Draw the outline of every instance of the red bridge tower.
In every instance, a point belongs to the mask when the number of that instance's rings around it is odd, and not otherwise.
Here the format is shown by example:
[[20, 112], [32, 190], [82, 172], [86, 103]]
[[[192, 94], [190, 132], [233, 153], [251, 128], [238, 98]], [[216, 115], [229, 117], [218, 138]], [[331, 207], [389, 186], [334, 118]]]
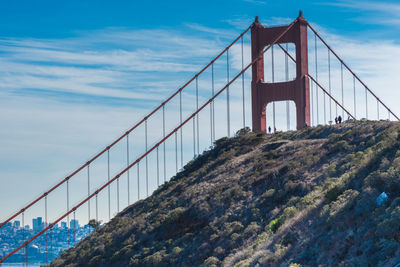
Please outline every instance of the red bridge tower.
[[263, 50], [266, 46], [271, 44], [288, 26], [274, 27], [263, 27], [256, 16], [251, 32], [252, 60], [261, 57], [252, 67], [252, 123], [253, 131], [266, 131], [266, 107], [268, 103], [275, 101], [293, 100], [296, 106], [297, 129], [300, 129], [310, 124], [310, 94], [308, 74], [308, 58], [307, 35], [307, 23], [300, 11], [300, 14], [294, 25], [277, 43], [294, 43], [296, 48], [296, 78], [292, 81], [272, 83], [268, 83], [264, 82], [264, 65]]

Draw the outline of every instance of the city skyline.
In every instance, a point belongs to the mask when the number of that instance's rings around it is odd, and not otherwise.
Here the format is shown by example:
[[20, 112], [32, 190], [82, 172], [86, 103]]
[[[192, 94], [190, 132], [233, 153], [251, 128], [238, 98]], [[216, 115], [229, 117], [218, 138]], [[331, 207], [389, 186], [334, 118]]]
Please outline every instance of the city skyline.
[[[67, 229], [67, 224], [65, 221], [54, 226], [50, 234], [40, 236], [27, 246], [29, 261], [30, 264], [45, 264], [50, 261], [51, 258], [56, 258], [61, 252], [77, 243], [91, 233], [93, 230], [92, 226], [86, 225], [80, 226], [77, 220], [72, 219], [70, 223], [71, 227]], [[35, 224], [35, 228], [30, 228], [30, 225], [26, 225], [22, 228], [19, 221], [17, 220], [8, 223], [1, 228], [0, 229], [0, 257], [5, 256], [19, 246], [21, 238], [27, 240], [31, 238], [36, 234], [42, 230], [45, 224], [41, 217], [33, 218], [32, 224]], [[7, 261], [7, 263], [20, 263], [24, 261], [24, 251], [20, 250]], [[76, 221], [75, 228], [73, 226]]]
[[[35, 220], [40, 219], [41, 225], [39, 228], [42, 228], [41, 231], [46, 224], [46, 222], [41, 220], [44, 218], [40, 217], [37, 217], [32, 219], [32, 223], [31, 224], [27, 223], [25, 223], [25, 227], [29, 225], [29, 229], [33, 229], [34, 231]], [[12, 220], [5, 225], [7, 226], [11, 226], [15, 228], [21, 228], [21, 221], [19, 220]], [[69, 225], [70, 225], [70, 229], [72, 229], [75, 222], [77, 227], [80, 227], [79, 220], [77, 219], [71, 219]], [[53, 227], [58, 228], [60, 223], [60, 227], [63, 228], [61, 224], [65, 223], [67, 227], [68, 224], [67, 221], [64, 220], [59, 223], [55, 223]], [[47, 222], [48, 224], [52, 222]], [[89, 224], [84, 224], [87, 225]]]

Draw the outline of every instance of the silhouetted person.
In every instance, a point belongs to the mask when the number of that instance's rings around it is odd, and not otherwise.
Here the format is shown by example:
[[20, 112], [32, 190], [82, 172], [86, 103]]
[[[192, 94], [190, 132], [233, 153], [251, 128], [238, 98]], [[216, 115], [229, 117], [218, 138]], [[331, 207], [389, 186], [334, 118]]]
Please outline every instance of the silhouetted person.
[[268, 130], [268, 132], [271, 133], [271, 127], [269, 125]]
[[339, 114], [338, 120], [339, 124], [342, 122], [342, 118]]
[[338, 124], [338, 119], [339, 118], [335, 117], [335, 124]]

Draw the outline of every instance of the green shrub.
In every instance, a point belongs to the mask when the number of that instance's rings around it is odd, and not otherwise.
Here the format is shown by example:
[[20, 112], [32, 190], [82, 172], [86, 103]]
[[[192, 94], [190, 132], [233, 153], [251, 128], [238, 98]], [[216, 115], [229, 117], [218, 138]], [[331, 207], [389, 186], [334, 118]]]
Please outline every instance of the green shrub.
[[217, 258], [212, 256], [212, 257], [207, 258], [204, 262], [203, 266], [211, 267], [218, 266], [220, 264], [220, 260]]
[[341, 140], [329, 145], [328, 149], [330, 154], [346, 151], [350, 150], [352, 148], [345, 140]]
[[326, 174], [330, 176], [331, 176], [335, 175], [337, 171], [336, 170], [336, 164], [332, 163], [334, 164], [330, 164], [325, 170]]
[[344, 189], [342, 184], [340, 183], [335, 185], [328, 190], [327, 191], [325, 195], [326, 202], [329, 203], [336, 200], [341, 193], [342, 193]]
[[246, 228], [244, 231], [244, 235], [247, 237], [251, 236], [258, 233], [261, 229], [261, 226], [258, 225], [257, 222], [251, 222]]
[[251, 130], [249, 127], [245, 127], [241, 129], [236, 132], [235, 137], [242, 137], [248, 134]]
[[398, 242], [400, 242], [400, 206], [397, 206], [388, 214], [385, 217], [383, 221], [378, 224], [376, 234], [380, 237], [384, 237], [388, 239], [393, 239]]
[[290, 206], [292, 207], [288, 207], [284, 209], [282, 216], [281, 216], [283, 221], [285, 221], [290, 218], [294, 216], [298, 211], [296, 207]]
[[224, 224], [224, 230], [223, 235], [226, 236], [230, 235], [232, 233], [237, 232], [243, 229], [243, 227], [242, 223], [238, 221], [233, 221], [235, 222], [228, 222]]
[[333, 216], [337, 216], [340, 212], [340, 214], [345, 211], [353, 207], [355, 201], [359, 194], [359, 192], [355, 190], [349, 189], [339, 196], [336, 201], [332, 202], [324, 207], [323, 212], [327, 214], [330, 218], [329, 218], [330, 220]]
[[268, 226], [269, 226], [269, 230], [273, 232], [274, 233], [278, 230], [281, 225], [282, 225], [283, 221], [281, 217], [279, 217], [275, 219], [270, 222]]
[[172, 254], [176, 256], [176, 255], [180, 254], [183, 249], [179, 247], [174, 247], [172, 251]]
[[157, 266], [161, 264], [163, 260], [163, 256], [165, 255], [165, 251], [157, 251], [157, 252], [151, 255], [144, 258], [143, 262], [145, 266]]

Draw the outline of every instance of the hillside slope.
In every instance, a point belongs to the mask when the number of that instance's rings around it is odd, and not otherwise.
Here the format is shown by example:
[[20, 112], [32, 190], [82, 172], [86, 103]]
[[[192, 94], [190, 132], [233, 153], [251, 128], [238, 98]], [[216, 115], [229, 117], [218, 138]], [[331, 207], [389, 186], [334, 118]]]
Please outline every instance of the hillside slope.
[[[266, 266], [319, 266], [393, 266], [400, 261], [400, 123], [383, 122], [359, 122], [330, 126], [325, 126], [271, 135], [248, 133], [243, 130], [234, 138], [218, 140], [213, 148], [185, 166], [183, 170], [146, 199], [128, 207], [109, 222], [55, 260], [50, 266]], [[389, 193], [389, 200], [381, 206], [376, 205], [376, 198], [383, 192]]]

